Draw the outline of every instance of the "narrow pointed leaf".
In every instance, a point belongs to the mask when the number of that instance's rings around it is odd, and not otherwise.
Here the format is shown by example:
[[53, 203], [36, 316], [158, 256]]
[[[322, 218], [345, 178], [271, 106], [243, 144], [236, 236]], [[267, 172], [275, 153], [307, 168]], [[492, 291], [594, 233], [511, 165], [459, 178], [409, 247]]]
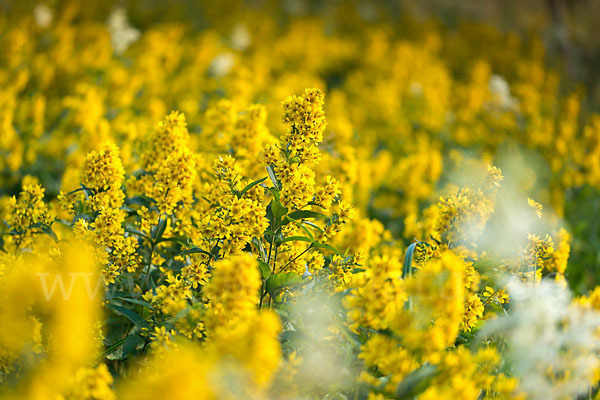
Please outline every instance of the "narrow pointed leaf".
[[255, 186], [258, 185], [266, 180], [266, 177], [263, 178], [258, 180], [257, 180], [249, 184], [243, 189], [240, 191], [238, 197], [240, 197], [240, 198], [251, 189]]
[[148, 323], [138, 314], [132, 310], [128, 309], [124, 307], [113, 304], [108, 304], [108, 307], [114, 310], [117, 314], [125, 316], [128, 319], [136, 326], [140, 328], [140, 329], [149, 327]]

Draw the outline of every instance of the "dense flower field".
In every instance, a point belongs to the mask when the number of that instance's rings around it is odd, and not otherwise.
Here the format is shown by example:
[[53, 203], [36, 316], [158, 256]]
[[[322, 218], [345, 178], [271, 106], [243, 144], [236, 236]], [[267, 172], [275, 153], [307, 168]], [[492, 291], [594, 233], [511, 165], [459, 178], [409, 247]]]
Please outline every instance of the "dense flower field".
[[583, 88], [565, 89], [560, 74], [546, 66], [543, 43], [480, 25], [464, 24], [451, 31], [440, 22], [387, 14], [381, 3], [351, 2], [328, 8], [328, 15], [308, 16], [287, 3], [197, 4], [206, 20], [200, 23], [183, 12], [145, 13], [134, 1], [128, 9], [71, 0], [8, 7], [0, 17], [0, 398], [15, 399], [557, 399], [596, 398], [600, 381], [600, 282], [584, 263], [595, 258], [596, 237], [585, 235], [597, 221], [585, 211], [600, 187], [600, 116], [589, 111]]

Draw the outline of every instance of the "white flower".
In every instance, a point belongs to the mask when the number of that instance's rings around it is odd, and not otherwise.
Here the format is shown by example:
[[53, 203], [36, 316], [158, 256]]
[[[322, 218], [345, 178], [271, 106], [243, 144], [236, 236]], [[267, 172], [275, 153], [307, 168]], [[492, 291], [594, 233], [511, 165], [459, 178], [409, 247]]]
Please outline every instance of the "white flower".
[[121, 54], [134, 42], [139, 38], [140, 34], [139, 30], [129, 25], [125, 9], [121, 8], [114, 8], [108, 19], [107, 23], [111, 38], [111, 42], [113, 49], [117, 54]]
[[512, 372], [520, 381], [519, 389], [527, 394], [530, 399], [548, 400], [567, 398], [574, 398], [588, 390], [596, 369], [600, 367], [600, 338], [598, 334], [600, 326], [600, 313], [571, 302], [571, 296], [569, 291], [553, 282], [544, 280], [538, 284], [524, 283], [513, 278], [507, 285], [510, 293], [512, 309], [507, 316], [489, 322], [483, 331], [484, 336], [493, 333], [504, 334], [507, 341], [506, 353], [507, 359], [511, 362]]
[[510, 88], [508, 84], [504, 78], [499, 75], [493, 74], [490, 78], [488, 86], [495, 100], [499, 103], [501, 107], [508, 108], [513, 108], [518, 106], [518, 101], [510, 95]]
[[227, 75], [231, 70], [234, 64], [234, 56], [230, 53], [220, 53], [213, 59], [209, 68], [212, 74], [218, 77]]
[[281, 4], [283, 10], [287, 13], [291, 15], [306, 15], [308, 12], [308, 8], [306, 2], [303, 0], [283, 0]]
[[44, 28], [48, 27], [52, 23], [53, 17], [53, 11], [50, 7], [43, 3], [39, 3], [41, 4], [36, 5], [33, 11], [34, 15], [35, 22], [39, 27]]
[[409, 87], [409, 91], [412, 96], [417, 97], [418, 97], [423, 95], [423, 87], [421, 83], [416, 81], [411, 81]]
[[237, 24], [233, 29], [231, 35], [231, 43], [233, 48], [237, 50], [244, 50], [248, 48], [251, 43], [251, 39], [250, 35], [246, 26], [242, 24]]

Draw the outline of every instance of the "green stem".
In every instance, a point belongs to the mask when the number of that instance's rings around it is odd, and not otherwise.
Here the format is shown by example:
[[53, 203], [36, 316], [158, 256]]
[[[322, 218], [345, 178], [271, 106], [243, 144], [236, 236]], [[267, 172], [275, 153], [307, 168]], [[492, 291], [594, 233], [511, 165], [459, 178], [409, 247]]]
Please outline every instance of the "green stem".
[[496, 294], [499, 290], [500, 289], [496, 289], [488, 298], [482, 305], [484, 308], [485, 306]]
[[287, 263], [280, 271], [280, 273], [282, 272], [291, 264], [304, 254], [310, 249], [312, 248], [312, 244], [309, 246], [303, 251]]
[[259, 304], [259, 309], [262, 309], [263, 301], [265, 295], [266, 285], [266, 279], [263, 279], [262, 282], [260, 299]]
[[274, 245], [275, 233], [273, 233], [271, 243], [270, 241], [270, 246], [268, 255], [267, 264], [270, 264], [272, 251]]
[[125, 341], [127, 337], [126, 335], [125, 337], [121, 339], [114, 343], [105, 350], [103, 354], [97, 362], [98, 363], [107, 356], [113, 352], [119, 347], [124, 344]]
[[[267, 262], [271, 268], [271, 273], [274, 273], [275, 263], [274, 261], [272, 268], [270, 263], [272, 252], [272, 250], [274, 246], [275, 234], [272, 234], [272, 239], [270, 243], [269, 251], [268, 255]], [[266, 280], [263, 280], [261, 291], [259, 306], [259, 309], [262, 309], [263, 302], [264, 298], [266, 295]], [[270, 302], [269, 305], [270, 307]]]
[[[276, 261], [277, 260], [279, 247], [276, 247], [275, 252], [273, 264], [273, 270], [272, 268], [273, 273], [275, 271]], [[272, 298], [273, 297], [269, 296], [268, 307], [269, 310], [271, 307]]]
[[146, 275], [144, 286], [148, 289], [149, 289], [149, 284], [150, 272], [152, 261], [152, 259], [155, 247], [155, 243], [153, 242], [152, 242], [150, 250], [149, 259], [147, 264]]

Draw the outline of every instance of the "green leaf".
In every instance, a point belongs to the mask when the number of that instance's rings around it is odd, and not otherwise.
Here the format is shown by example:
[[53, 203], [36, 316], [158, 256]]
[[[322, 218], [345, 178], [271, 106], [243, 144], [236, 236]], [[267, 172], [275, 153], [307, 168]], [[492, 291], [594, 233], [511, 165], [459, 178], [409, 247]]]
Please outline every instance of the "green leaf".
[[258, 264], [262, 279], [268, 279], [271, 275], [271, 269], [270, 265], [265, 262], [261, 260], [260, 259]]
[[211, 253], [200, 248], [196, 248], [189, 249], [181, 252], [177, 254], [177, 256], [181, 256], [198, 253], [204, 254], [210, 256], [211, 258], [215, 258], [214, 257]]
[[403, 271], [402, 278], [405, 278], [411, 274], [411, 269], [412, 261], [414, 253], [417, 243], [412, 243], [412, 244], [408, 246], [404, 260]]
[[288, 209], [284, 206], [283, 205], [279, 199], [273, 198], [270, 204], [271, 206], [271, 210], [273, 214], [273, 217], [277, 220], [281, 218], [287, 213]]
[[288, 310], [279, 308], [275, 306], [274, 308], [273, 306], [273, 310], [282, 320], [286, 321], [289, 321], [291, 318], [290, 312]]
[[399, 400], [404, 399], [411, 399], [418, 395], [426, 389], [428, 383], [437, 373], [437, 367], [426, 363], [406, 376], [397, 386], [395, 399]]
[[266, 187], [266, 188], [273, 196], [275, 198], [278, 200], [280, 200], [280, 191], [276, 188], [270, 187]]
[[280, 341], [283, 342], [292, 340], [305, 341], [310, 341], [310, 338], [305, 334], [298, 331], [297, 331], [287, 330], [289, 331], [285, 331], [280, 334]]
[[344, 256], [337, 249], [330, 245], [325, 243], [321, 243], [315, 242], [313, 243], [313, 247], [326, 249], [333, 252], [338, 255], [340, 256]]
[[44, 233], [51, 237], [54, 241], [56, 244], [59, 241], [57, 236], [50, 226], [45, 226], [41, 228]]
[[187, 242], [184, 240], [185, 239], [172, 237], [173, 238], [162, 238], [156, 241], [157, 245], [158, 243], [167, 242], [173, 242], [178, 243], [183, 245], [187, 245]]
[[285, 287], [288, 287], [296, 285], [302, 282], [301, 276], [295, 273], [291, 272], [287, 272], [285, 273], [281, 273], [273, 274], [267, 279], [266, 284], [267, 291], [274, 297], [277, 292]]
[[124, 339], [121, 339], [111, 345], [105, 350], [103, 355], [102, 358], [107, 357], [111, 354], [115, 352], [118, 348], [122, 346], [126, 339], [127, 338], [122, 338]]
[[106, 300], [110, 300], [114, 299], [118, 297], [127, 297], [131, 295], [131, 291], [117, 290], [108, 290], [106, 293]]
[[270, 165], [266, 167], [268, 174], [274, 186], [277, 190], [280, 190], [281, 188], [278, 181], [275, 173], [271, 165]]
[[212, 259], [216, 261], [220, 258], [219, 256], [219, 252], [221, 248], [218, 244], [215, 244], [211, 250], [210, 253], [212, 257]]
[[259, 252], [263, 261], [266, 262], [267, 262], [267, 254], [262, 243], [258, 238], [254, 237], [253, 236], [251, 243]]
[[307, 218], [324, 219], [328, 219], [329, 217], [321, 213], [313, 211], [307, 210], [297, 210], [290, 213], [289, 216], [294, 219], [299, 220]]
[[300, 222], [295, 220], [288, 215], [286, 217], [287, 222], [291, 222], [295, 224], [303, 230], [311, 240], [312, 241], [314, 241], [314, 238], [311, 232], [306, 227], [303, 223]]
[[237, 197], [240, 198], [251, 189], [255, 186], [261, 183], [266, 180], [266, 177], [263, 178], [258, 180], [257, 180], [249, 184], [237, 194]]
[[348, 329], [341, 321], [337, 320], [336, 321], [336, 325], [340, 331], [346, 338], [349, 342], [353, 344], [358, 349], [361, 345], [361, 343], [358, 335]]
[[317, 225], [309, 221], [303, 221], [303, 224], [307, 225], [321, 233], [323, 232], [323, 229]]
[[138, 196], [136, 196], [130, 197], [125, 199], [124, 203], [127, 205], [136, 205], [145, 206], [149, 208], [150, 207], [152, 203], [157, 203], [155, 202], [157, 201], [150, 197], [142, 195]]
[[152, 305], [148, 302], [142, 300], [131, 298], [120, 296], [119, 296], [115, 298], [124, 301], [142, 306], [148, 308], [152, 310], [153, 309]]
[[504, 263], [498, 260], [478, 260], [473, 263], [473, 266], [478, 272], [491, 273], [498, 270], [503, 264]]
[[302, 241], [310, 243], [313, 243], [313, 240], [307, 237], [301, 236], [290, 236], [292, 237], [287, 237], [280, 241], [280, 243], [284, 243], [294, 241]]
[[139, 345], [143, 344], [145, 342], [143, 338], [136, 334], [132, 334], [132, 335], [127, 336], [123, 344], [123, 358], [124, 358], [135, 351]]
[[168, 219], [166, 217], [164, 218], [160, 217], [157, 225], [153, 230], [153, 239], [155, 242], [161, 239], [164, 232], [166, 228]]
[[130, 229], [129, 228], [125, 229], [125, 232], [137, 235], [145, 239], [150, 242], [151, 242], [150, 238], [142, 232], [138, 230], [134, 229]]
[[108, 307], [114, 310], [117, 314], [125, 316], [128, 319], [136, 326], [141, 329], [149, 328], [148, 323], [138, 314], [132, 310], [128, 309], [124, 307], [113, 304], [108, 304]]
[[93, 189], [87, 187], [82, 184], [80, 184], [80, 188], [78, 189], [76, 189], [67, 193], [66, 196], [68, 196], [77, 192], [82, 191], [86, 192], [85, 194], [87, 195], [87, 192], [91, 192], [89, 193], [93, 192]]

